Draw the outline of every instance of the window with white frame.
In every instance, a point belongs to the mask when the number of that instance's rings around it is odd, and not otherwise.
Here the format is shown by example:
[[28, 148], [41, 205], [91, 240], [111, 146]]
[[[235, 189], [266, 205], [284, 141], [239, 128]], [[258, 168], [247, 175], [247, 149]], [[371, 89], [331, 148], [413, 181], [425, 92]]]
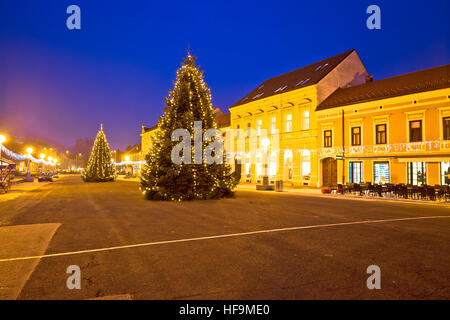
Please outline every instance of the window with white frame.
[[426, 162], [408, 162], [407, 165], [407, 183], [412, 185], [416, 185], [420, 186], [426, 184]]
[[286, 119], [286, 132], [291, 132], [292, 130], [292, 114], [287, 114]]
[[441, 184], [444, 185], [450, 185], [450, 162], [441, 162]]
[[305, 176], [310, 176], [311, 174], [311, 154], [309, 150], [303, 150], [302, 153], [302, 175]]
[[276, 134], [277, 127], [276, 126], [276, 117], [274, 116], [272, 117], [271, 118], [271, 134], [274, 135]]
[[303, 112], [303, 129], [305, 130], [309, 130], [310, 126], [310, 114], [309, 110], [307, 110]]
[[363, 169], [363, 162], [361, 161], [353, 161], [349, 162], [349, 177], [350, 183], [362, 183], [363, 179], [362, 171]]
[[260, 136], [261, 136], [262, 132], [262, 121], [260, 118], [257, 122], [257, 135]]

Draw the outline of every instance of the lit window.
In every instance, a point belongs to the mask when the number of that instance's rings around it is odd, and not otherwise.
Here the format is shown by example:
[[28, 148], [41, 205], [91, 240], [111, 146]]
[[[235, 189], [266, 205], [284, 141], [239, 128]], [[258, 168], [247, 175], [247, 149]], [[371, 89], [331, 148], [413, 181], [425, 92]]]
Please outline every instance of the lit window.
[[302, 175], [305, 176], [310, 176], [311, 174], [311, 158], [310, 151], [308, 150], [303, 150], [302, 155]]
[[251, 123], [248, 123], [247, 126], [247, 137], [250, 137], [251, 133]]
[[450, 162], [441, 162], [441, 184], [444, 185], [450, 185]]
[[352, 127], [351, 130], [351, 140], [352, 146], [360, 146], [361, 144], [361, 127]]
[[378, 124], [380, 125], [376, 125], [376, 144], [385, 144], [387, 143], [386, 124]]
[[389, 183], [390, 181], [390, 177], [389, 162], [374, 162], [374, 183], [376, 184], [380, 184]]
[[262, 96], [264, 93], [260, 93], [256, 95], [251, 99], [256, 99]]
[[303, 128], [304, 130], [308, 130], [310, 127], [310, 112], [308, 111], [304, 111], [303, 116]]
[[271, 133], [272, 135], [276, 134], [276, 117], [272, 117], [271, 120]]
[[286, 118], [286, 132], [291, 132], [292, 130], [292, 114], [288, 114]]
[[257, 135], [260, 136], [261, 136], [262, 132], [262, 120], [258, 120], [257, 125]]
[[350, 183], [361, 183], [363, 182], [362, 175], [363, 163], [360, 161], [356, 161], [358, 162], [350, 162], [349, 165], [349, 175]]
[[422, 186], [420, 185], [426, 184], [426, 162], [408, 162], [407, 165], [407, 182], [408, 184]]
[[410, 137], [410, 142], [421, 142], [422, 140], [422, 120], [418, 120], [414, 121], [410, 121], [409, 123]]

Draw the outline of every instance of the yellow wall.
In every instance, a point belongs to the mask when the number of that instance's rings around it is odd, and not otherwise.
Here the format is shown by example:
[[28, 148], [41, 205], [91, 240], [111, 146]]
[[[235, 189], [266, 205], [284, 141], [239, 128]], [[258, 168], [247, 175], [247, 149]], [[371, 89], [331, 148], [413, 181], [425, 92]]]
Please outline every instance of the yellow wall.
[[[230, 108], [231, 116], [231, 129], [235, 130], [239, 128], [243, 130], [243, 134], [246, 135], [248, 123], [253, 130], [253, 135], [245, 139], [245, 154], [239, 156], [243, 159], [242, 168], [242, 182], [259, 182], [262, 178], [255, 173], [259, 162], [264, 175], [265, 155], [258, 160], [255, 155], [256, 151], [250, 152], [250, 145], [255, 145], [257, 149], [262, 147], [260, 143], [264, 133], [260, 136], [257, 135], [258, 121], [262, 119], [262, 128], [267, 136], [271, 135], [272, 118], [276, 117], [277, 141], [272, 141], [268, 153], [276, 152], [276, 174], [270, 180], [282, 180], [297, 185], [315, 185], [317, 181], [317, 172], [315, 155], [311, 153], [311, 175], [303, 176], [302, 171], [302, 163], [301, 159], [303, 150], [312, 150], [316, 148], [317, 136], [317, 127], [314, 109], [317, 104], [316, 86], [310, 86], [304, 88], [272, 96], [242, 105]], [[289, 160], [285, 161], [285, 154], [292, 152], [292, 179], [288, 177]], [[251, 162], [251, 176], [246, 178], [245, 167], [247, 162]], [[309, 112], [309, 127], [305, 127], [305, 112]], [[291, 131], [287, 131], [288, 115], [291, 115]], [[234, 152], [238, 151], [237, 141]]]
[[[373, 183], [373, 161], [390, 161], [390, 183], [407, 183], [407, 162], [426, 162], [427, 178], [426, 184], [432, 185], [440, 183], [440, 162], [450, 161], [450, 141], [443, 141], [442, 124], [442, 118], [450, 115], [450, 88], [447, 88], [362, 103], [318, 111], [318, 144], [321, 149], [319, 159], [319, 167], [321, 164], [320, 160], [327, 157], [335, 157], [342, 154], [342, 110], [344, 110], [345, 128], [344, 134], [345, 144], [345, 156], [354, 158], [345, 160], [345, 182], [349, 182], [349, 161], [364, 161], [364, 181]], [[416, 143], [409, 143], [409, 122], [413, 120], [422, 120], [422, 142]], [[375, 125], [387, 123], [387, 145], [377, 145], [375, 139]], [[362, 148], [351, 146], [351, 126], [360, 126], [362, 130]], [[333, 148], [324, 148], [323, 130], [333, 130]], [[342, 183], [342, 160], [338, 160], [338, 182]]]

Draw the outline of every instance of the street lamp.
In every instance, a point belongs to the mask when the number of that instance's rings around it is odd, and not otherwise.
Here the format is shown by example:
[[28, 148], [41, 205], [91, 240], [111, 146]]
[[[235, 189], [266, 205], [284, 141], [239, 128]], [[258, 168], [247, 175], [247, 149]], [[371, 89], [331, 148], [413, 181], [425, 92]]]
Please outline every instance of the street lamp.
[[265, 163], [264, 165], [265, 169], [265, 173], [263, 177], [263, 185], [267, 186], [269, 184], [268, 169], [268, 151], [270, 144], [270, 139], [266, 138], [262, 139], [261, 144], [264, 147], [265, 151]]
[[4, 135], [0, 135], [0, 160], [1, 162], [2, 147], [3, 147], [2, 144], [6, 141], [6, 137]]

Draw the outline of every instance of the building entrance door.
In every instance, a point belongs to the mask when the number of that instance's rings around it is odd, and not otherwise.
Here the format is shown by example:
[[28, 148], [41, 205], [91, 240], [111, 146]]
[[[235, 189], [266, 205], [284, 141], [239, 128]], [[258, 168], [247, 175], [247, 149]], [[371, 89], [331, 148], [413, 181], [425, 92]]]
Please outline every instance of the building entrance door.
[[322, 160], [322, 182], [323, 186], [337, 186], [337, 160], [333, 158], [329, 157]]

